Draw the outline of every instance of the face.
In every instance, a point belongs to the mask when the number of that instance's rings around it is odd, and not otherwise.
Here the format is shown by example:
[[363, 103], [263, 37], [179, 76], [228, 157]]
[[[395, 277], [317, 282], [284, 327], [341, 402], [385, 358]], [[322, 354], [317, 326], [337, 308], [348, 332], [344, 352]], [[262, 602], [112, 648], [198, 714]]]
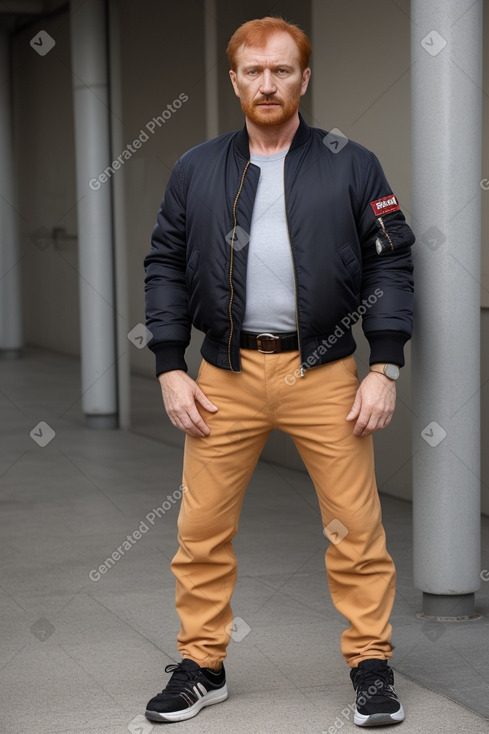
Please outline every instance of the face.
[[301, 73], [298, 49], [292, 37], [287, 32], [277, 32], [270, 36], [262, 47], [241, 47], [238, 52], [236, 62], [236, 72], [230, 71], [230, 77], [236, 94], [240, 100], [243, 111], [248, 119], [257, 125], [266, 126], [280, 125], [286, 122], [296, 114], [299, 107], [300, 97], [305, 94], [310, 76], [309, 67]]

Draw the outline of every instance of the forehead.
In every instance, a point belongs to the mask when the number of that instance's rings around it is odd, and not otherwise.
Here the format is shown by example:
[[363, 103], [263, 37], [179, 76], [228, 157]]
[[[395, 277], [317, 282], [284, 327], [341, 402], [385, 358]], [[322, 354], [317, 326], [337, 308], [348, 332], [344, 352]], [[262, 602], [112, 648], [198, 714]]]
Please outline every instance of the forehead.
[[277, 32], [272, 34], [258, 46], [248, 46], [242, 45], [237, 52], [237, 61], [239, 66], [248, 65], [248, 64], [269, 65], [280, 62], [299, 63], [299, 52], [296, 44], [294, 40], [288, 33], [282, 32]]

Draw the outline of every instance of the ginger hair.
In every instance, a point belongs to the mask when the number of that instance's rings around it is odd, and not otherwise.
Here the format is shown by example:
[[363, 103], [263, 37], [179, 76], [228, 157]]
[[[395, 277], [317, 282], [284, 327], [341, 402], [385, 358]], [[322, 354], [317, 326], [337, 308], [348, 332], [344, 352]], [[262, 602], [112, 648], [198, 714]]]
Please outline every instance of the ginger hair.
[[238, 51], [243, 45], [246, 47], [258, 47], [264, 45], [269, 36], [277, 32], [286, 32], [292, 37], [296, 44], [298, 50], [300, 67], [302, 73], [308, 66], [311, 53], [311, 44], [306, 34], [298, 26], [279, 17], [274, 17], [268, 16], [263, 18], [248, 21], [239, 26], [230, 39], [226, 51], [231, 69], [236, 72]]

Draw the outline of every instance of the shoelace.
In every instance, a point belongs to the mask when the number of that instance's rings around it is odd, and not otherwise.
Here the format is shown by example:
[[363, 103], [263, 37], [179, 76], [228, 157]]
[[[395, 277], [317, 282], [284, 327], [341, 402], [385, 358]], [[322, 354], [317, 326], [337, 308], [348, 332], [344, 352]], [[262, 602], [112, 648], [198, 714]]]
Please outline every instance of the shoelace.
[[197, 680], [200, 672], [199, 670], [192, 671], [181, 667], [181, 663], [177, 664], [170, 664], [165, 667], [165, 673], [174, 672], [166, 687], [165, 692], [179, 692], [181, 689], [181, 685], [182, 681], [190, 681]]
[[385, 671], [358, 671], [355, 676], [354, 681], [355, 691], [368, 692], [370, 696], [369, 688], [372, 686], [376, 689], [374, 696], [379, 695], [391, 697], [397, 697], [393, 689], [393, 674], [391, 670]]

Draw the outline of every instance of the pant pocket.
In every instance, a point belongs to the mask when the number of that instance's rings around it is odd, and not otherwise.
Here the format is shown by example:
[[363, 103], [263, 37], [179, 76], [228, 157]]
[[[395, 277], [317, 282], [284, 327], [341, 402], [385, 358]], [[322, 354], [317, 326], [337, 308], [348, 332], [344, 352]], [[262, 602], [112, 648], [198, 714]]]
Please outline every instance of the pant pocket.
[[349, 355], [348, 357], [338, 360], [339, 364], [343, 370], [349, 377], [358, 382], [358, 371], [356, 361], [353, 355]]

